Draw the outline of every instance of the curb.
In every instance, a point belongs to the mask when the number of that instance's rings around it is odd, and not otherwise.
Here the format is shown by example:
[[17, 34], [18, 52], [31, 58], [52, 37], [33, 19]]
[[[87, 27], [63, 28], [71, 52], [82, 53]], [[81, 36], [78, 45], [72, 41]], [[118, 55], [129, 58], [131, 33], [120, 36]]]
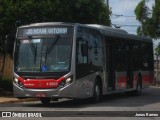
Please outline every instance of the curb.
[[39, 99], [37, 98], [27, 98], [25, 99], [19, 99], [15, 100], [17, 99], [12, 100], [0, 101], [0, 105], [2, 103], [15, 103], [28, 102], [39, 101]]

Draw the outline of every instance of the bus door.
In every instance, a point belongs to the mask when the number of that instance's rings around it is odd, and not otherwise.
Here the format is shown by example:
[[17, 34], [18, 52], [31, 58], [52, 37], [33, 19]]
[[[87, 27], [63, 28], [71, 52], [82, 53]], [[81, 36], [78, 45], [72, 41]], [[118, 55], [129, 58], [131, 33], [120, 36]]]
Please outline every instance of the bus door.
[[107, 54], [108, 58], [107, 56], [108, 62], [108, 91], [114, 91], [115, 89], [115, 49], [114, 42], [112, 41], [108, 41], [107, 46], [106, 44], [108, 51], [108, 56]]
[[132, 49], [133, 51], [133, 46], [130, 45], [132, 44], [127, 44], [127, 58], [126, 56], [127, 62], [127, 88], [132, 88], [133, 86], [133, 54]]
[[126, 65], [127, 67], [126, 60], [126, 45], [124, 40], [122, 39], [118, 39], [117, 37], [118, 41], [117, 39], [115, 46], [116, 47], [115, 50], [115, 58], [116, 56], [115, 62], [116, 74], [115, 78], [116, 76], [116, 88], [114, 89], [119, 90], [126, 90], [127, 82], [127, 69]]

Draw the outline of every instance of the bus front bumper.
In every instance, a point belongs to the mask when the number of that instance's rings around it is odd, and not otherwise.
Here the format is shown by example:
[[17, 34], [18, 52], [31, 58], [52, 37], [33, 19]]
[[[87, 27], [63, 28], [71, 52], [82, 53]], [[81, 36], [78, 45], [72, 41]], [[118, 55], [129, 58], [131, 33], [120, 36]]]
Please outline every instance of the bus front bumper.
[[44, 97], [59, 98], [75, 98], [77, 97], [75, 93], [74, 86], [74, 84], [72, 83], [62, 88], [58, 87], [59, 88], [47, 89], [33, 89], [21, 88], [15, 84], [13, 82], [13, 86], [14, 96], [17, 98], [39, 98]]

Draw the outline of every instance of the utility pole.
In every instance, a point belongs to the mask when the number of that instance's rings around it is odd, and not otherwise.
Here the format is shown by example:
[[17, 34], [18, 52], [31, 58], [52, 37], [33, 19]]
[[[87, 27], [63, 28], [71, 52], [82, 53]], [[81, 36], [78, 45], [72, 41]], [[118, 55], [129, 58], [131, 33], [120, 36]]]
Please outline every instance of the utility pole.
[[106, 3], [109, 10], [109, 0], [106, 0]]
[[109, 21], [108, 22], [109, 27], [111, 25], [110, 12], [109, 4], [109, 0], [105, 0], [108, 12], [109, 15], [108, 18]]

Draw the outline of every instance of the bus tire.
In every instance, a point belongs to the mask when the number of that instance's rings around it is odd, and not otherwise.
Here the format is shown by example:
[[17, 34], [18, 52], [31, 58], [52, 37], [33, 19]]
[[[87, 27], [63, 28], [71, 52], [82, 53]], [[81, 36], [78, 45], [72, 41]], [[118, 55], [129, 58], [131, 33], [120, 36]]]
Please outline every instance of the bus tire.
[[93, 94], [92, 101], [94, 103], [96, 103], [100, 101], [101, 94], [100, 91], [100, 83], [99, 85], [98, 80], [96, 80], [94, 86]]
[[45, 105], [49, 104], [51, 100], [51, 98], [40, 98], [41, 103]]
[[135, 92], [134, 92], [136, 96], [141, 95], [142, 91], [142, 83], [141, 85], [142, 81], [142, 80], [140, 76], [138, 76], [138, 79], [136, 88]]

